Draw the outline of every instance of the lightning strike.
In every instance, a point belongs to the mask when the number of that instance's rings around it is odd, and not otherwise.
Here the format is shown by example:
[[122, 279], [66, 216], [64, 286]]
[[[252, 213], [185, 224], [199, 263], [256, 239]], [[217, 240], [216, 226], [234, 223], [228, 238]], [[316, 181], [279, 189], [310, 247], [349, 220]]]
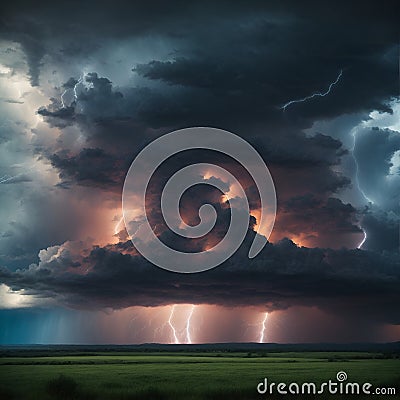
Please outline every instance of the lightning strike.
[[368, 197], [360, 186], [359, 179], [359, 167], [357, 159], [354, 155], [354, 153], [356, 145], [356, 138], [357, 128], [353, 128], [351, 132], [351, 133], [353, 137], [353, 146], [351, 150], [351, 153], [356, 167], [355, 178], [356, 184], [359, 191], [368, 203], [370, 203], [374, 204], [374, 201], [372, 200]]
[[174, 314], [176, 305], [173, 305], [171, 309], [170, 315], [168, 320], [168, 324], [171, 330], [173, 335], [175, 345], [176, 344], [180, 344], [175, 327], [173, 325], [172, 321]]
[[123, 216], [122, 216], [117, 223], [114, 229], [114, 235], [118, 235], [118, 234], [120, 231], [119, 226], [120, 228], [120, 226], [123, 221]]
[[264, 343], [265, 338], [266, 324], [268, 317], [269, 313], [267, 312], [266, 312], [263, 320], [262, 323], [260, 332], [259, 343]]
[[64, 101], [64, 97], [71, 89], [73, 92], [75, 101], [79, 100], [78, 99], [78, 95], [77, 90], [78, 85], [82, 83], [83, 81], [83, 76], [84, 78], [83, 74], [78, 80], [76, 84], [75, 84], [73, 88], [69, 88], [65, 89], [63, 93], [61, 95], [61, 100], [62, 108], [66, 108], [66, 105]]
[[188, 344], [192, 344], [192, 340], [190, 334], [191, 327], [190, 326], [191, 320], [195, 307], [196, 306], [192, 305], [188, 317], [186, 324], [186, 329], [185, 327], [186, 333], [186, 343]]
[[82, 83], [83, 81], [83, 76], [81, 76], [78, 80], [76, 84], [74, 85], [73, 89], [75, 101], [79, 100], [78, 99], [77, 89], [78, 85]]
[[365, 230], [361, 227], [360, 227], [363, 231], [364, 237], [360, 244], [359, 244], [357, 248], [360, 249], [361, 249], [367, 238], [367, 234]]
[[[356, 185], [359, 191], [367, 202], [373, 204], [374, 204], [374, 201], [369, 198], [365, 193], [361, 187], [359, 181], [359, 167], [357, 159], [354, 154], [355, 149], [356, 145], [356, 138], [357, 128], [353, 128], [351, 132], [351, 134], [353, 137], [353, 146], [351, 150], [351, 154], [353, 158], [355, 165], [356, 169], [355, 174], [355, 179]], [[363, 229], [361, 225], [359, 225], [360, 228], [363, 232], [364, 236], [362, 240], [358, 246], [356, 248], [361, 249], [367, 239], [367, 234], [365, 230]]]
[[281, 107], [279, 108], [285, 111], [287, 107], [288, 107], [293, 104], [304, 102], [312, 99], [316, 97], [324, 97], [330, 93], [332, 89], [339, 81], [342, 76], [343, 72], [343, 70], [341, 69], [335, 81], [331, 83], [326, 91], [321, 93], [322, 92], [313, 93], [313, 94], [300, 99], [292, 100], [286, 103]]
[[61, 95], [61, 98], [62, 108], [66, 108], [64, 101], [64, 97], [68, 90], [67, 88]]

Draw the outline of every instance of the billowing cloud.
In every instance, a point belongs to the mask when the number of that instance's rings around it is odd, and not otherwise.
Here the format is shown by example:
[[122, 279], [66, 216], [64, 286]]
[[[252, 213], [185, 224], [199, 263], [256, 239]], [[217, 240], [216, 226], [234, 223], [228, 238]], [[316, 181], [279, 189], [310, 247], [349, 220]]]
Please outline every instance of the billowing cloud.
[[3, 268], [0, 278], [15, 291], [24, 288], [27, 294], [40, 294], [75, 307], [86, 308], [109, 307], [120, 308], [134, 305], [155, 306], [174, 303], [193, 304], [213, 304], [233, 306], [257, 305], [272, 310], [281, 310], [293, 306], [316, 306], [330, 313], [340, 315], [363, 314], [362, 310], [368, 306], [368, 314], [364, 317], [385, 323], [399, 324], [397, 305], [400, 299], [399, 284], [399, 259], [397, 255], [382, 254], [358, 250], [338, 250], [299, 248], [288, 239], [275, 244], [269, 244], [256, 259], [248, 260], [244, 245], [235, 256], [220, 267], [205, 273], [186, 275], [167, 272], [153, 266], [139, 256], [120, 253], [118, 246], [107, 248], [94, 247], [87, 256], [71, 260], [71, 252], [62, 247], [52, 248], [42, 252], [40, 264], [12, 273]]

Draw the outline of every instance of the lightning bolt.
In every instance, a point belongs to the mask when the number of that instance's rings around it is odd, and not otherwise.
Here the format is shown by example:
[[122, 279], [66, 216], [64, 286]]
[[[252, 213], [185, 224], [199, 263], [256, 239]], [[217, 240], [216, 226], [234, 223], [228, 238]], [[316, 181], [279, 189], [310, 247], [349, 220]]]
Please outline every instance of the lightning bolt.
[[167, 322], [171, 330], [173, 335], [175, 345], [176, 344], [180, 344], [175, 327], [173, 325], [172, 321], [174, 314], [176, 306], [177, 305], [173, 305], [171, 308], [170, 316], [169, 317], [168, 322]]
[[363, 240], [360, 243], [357, 248], [360, 249], [361, 249], [367, 238], [367, 234], [365, 230], [360, 226], [361, 230], [362, 229], [364, 236]]
[[360, 186], [359, 179], [358, 174], [359, 176], [359, 167], [358, 162], [354, 154], [355, 149], [356, 145], [357, 127], [352, 129], [351, 134], [353, 137], [353, 146], [351, 150], [352, 156], [355, 163], [356, 169], [355, 178], [357, 187], [359, 191], [362, 195], [367, 201], [369, 203], [375, 204], [373, 203], [375, 202], [368, 197]]
[[260, 334], [259, 339], [259, 343], [264, 343], [265, 338], [266, 324], [268, 317], [269, 313], [267, 312], [266, 312], [263, 319], [261, 326]]
[[285, 111], [290, 105], [307, 101], [312, 99], [316, 97], [324, 97], [330, 93], [332, 89], [339, 81], [342, 76], [343, 72], [343, 70], [341, 69], [335, 81], [330, 84], [328, 88], [325, 92], [318, 92], [300, 99], [292, 100], [286, 103], [281, 107], [279, 108]]
[[[353, 146], [351, 150], [351, 152], [355, 165], [356, 169], [355, 174], [355, 179], [356, 185], [359, 191], [367, 202], [373, 204], [374, 204], [374, 201], [369, 198], [365, 193], [361, 187], [359, 181], [359, 165], [357, 159], [354, 154], [356, 143], [357, 127], [356, 127], [351, 130], [351, 134], [353, 137]], [[361, 249], [367, 239], [367, 234], [365, 230], [363, 229], [361, 225], [359, 225], [360, 228], [363, 232], [364, 236], [362, 240], [358, 246], [356, 248]]]
[[73, 88], [69, 88], [65, 89], [63, 93], [61, 95], [61, 100], [62, 108], [66, 108], [65, 102], [64, 101], [64, 97], [68, 91], [73, 90], [75, 102], [76, 101], [78, 100], [78, 96], [77, 89], [78, 85], [82, 83], [83, 81], [84, 75], [82, 75], [78, 80], [76, 84], [75, 84]]
[[66, 108], [64, 101], [64, 97], [67, 92], [69, 89], [67, 89], [61, 94], [61, 98], [62, 108]]
[[191, 344], [192, 344], [192, 340], [190, 334], [191, 327], [190, 326], [191, 320], [195, 307], [196, 306], [192, 305], [188, 317], [186, 324], [186, 343]]
[[123, 215], [117, 223], [114, 229], [114, 235], [118, 235], [119, 231], [120, 233], [119, 227], [123, 221]]
[[83, 82], [83, 80], [84, 76], [82, 75], [78, 80], [76, 84], [75, 84], [73, 88], [74, 96], [74, 97], [76, 101], [78, 100], [77, 87], [77, 86]]

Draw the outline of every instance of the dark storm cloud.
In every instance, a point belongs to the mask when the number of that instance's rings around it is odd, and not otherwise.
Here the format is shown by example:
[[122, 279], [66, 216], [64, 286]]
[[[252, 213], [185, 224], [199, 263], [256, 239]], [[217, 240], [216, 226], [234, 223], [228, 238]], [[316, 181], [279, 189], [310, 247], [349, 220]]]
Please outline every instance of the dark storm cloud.
[[[178, 39], [179, 45], [175, 50], [176, 55], [173, 60], [154, 60], [149, 63], [133, 66], [135, 72], [151, 80], [158, 80], [173, 86], [190, 89], [181, 93], [182, 101], [159, 122], [170, 123], [171, 115], [175, 115], [175, 123], [194, 118], [206, 111], [201, 105], [207, 100], [212, 102], [215, 116], [208, 107], [209, 122], [220, 123], [222, 118], [235, 118], [237, 111], [262, 121], [266, 118], [279, 119], [282, 113], [278, 108], [287, 101], [300, 98], [324, 89], [335, 79], [340, 69], [343, 69], [343, 78], [329, 97], [291, 107], [289, 119], [306, 119], [329, 116], [369, 109], [387, 109], [386, 100], [398, 94], [396, 85], [397, 77], [396, 47], [398, 42], [397, 3], [393, 1], [362, 3], [336, 2], [333, 8], [319, 2], [308, 2], [304, 5], [294, 2], [238, 2], [234, 5], [227, 2], [194, 4], [178, 2], [159, 3], [157, 8], [152, 5], [123, 2], [107, 9], [107, 13], [96, 3], [87, 2], [83, 4], [65, 3], [49, 4], [39, 10], [31, 4], [18, 2], [4, 6], [2, 36], [21, 43], [27, 55], [32, 83], [36, 85], [44, 53], [63, 58], [68, 52], [62, 49], [70, 49], [73, 42], [87, 48], [88, 56], [93, 50], [93, 41], [103, 46], [112, 46], [113, 41], [155, 35], [169, 39]], [[71, 55], [81, 60], [85, 51], [79, 50]], [[165, 102], [170, 104], [172, 97], [166, 96]], [[163, 116], [156, 113], [154, 118]]]
[[[51, 104], [38, 110], [38, 114], [52, 127], [62, 128], [56, 143], [42, 141], [34, 149], [58, 171], [62, 186], [74, 189], [74, 185], [105, 189], [118, 189], [128, 165], [138, 151], [153, 138], [171, 130], [188, 126], [209, 125], [230, 130], [248, 139], [265, 159], [276, 182], [279, 205], [276, 232], [308, 235], [315, 245], [340, 247], [346, 243], [339, 235], [360, 235], [354, 207], [333, 197], [350, 185], [349, 179], [338, 172], [345, 152], [341, 142], [321, 133], [311, 137], [302, 132], [317, 120], [359, 112], [365, 115], [374, 110], [390, 111], [387, 103], [398, 94], [398, 5], [395, 1], [363, 2], [226, 2], [193, 4], [189, 2], [147, 3], [117, 2], [105, 12], [99, 4], [93, 2], [37, 3], [13, 1], [2, 5], [0, 37], [20, 44], [25, 54], [31, 85], [46, 83], [45, 66], [53, 62], [61, 72], [62, 79], [48, 96]], [[370, 211], [362, 217], [368, 236], [365, 246], [372, 251], [298, 248], [288, 240], [269, 245], [252, 261], [247, 258], [246, 246], [220, 268], [202, 274], [178, 275], [155, 268], [134, 254], [130, 242], [89, 249], [90, 254], [79, 256], [55, 247], [41, 253], [39, 262], [16, 272], [3, 268], [0, 273], [0, 280], [13, 288], [56, 299], [71, 306], [93, 308], [180, 303], [207, 303], [229, 305], [267, 305], [274, 310], [298, 305], [317, 306], [339, 315], [357, 315], [386, 323], [399, 323], [399, 257], [396, 248], [395, 218]], [[15, 241], [2, 263], [13, 267], [27, 265], [38, 257], [32, 250], [72, 238], [83, 217], [68, 214], [73, 189], [70, 198], [51, 207], [39, 198], [29, 204], [35, 218], [27, 225], [15, 223], [25, 241]], [[397, 213], [398, 181], [394, 175], [387, 179], [391, 156], [399, 148], [398, 135], [387, 131], [367, 130], [357, 138], [355, 156], [359, 163], [359, 177], [371, 197], [377, 196], [383, 206]], [[135, 63], [135, 53], [126, 65], [127, 78], [121, 87], [113, 83], [115, 76], [97, 72], [119, 46], [127, 53], [134, 52], [126, 43], [140, 38], [152, 46], [151, 38], [159, 38], [171, 55]], [[287, 102], [325, 91], [341, 70], [343, 74], [329, 95], [294, 104], [283, 111], [280, 107]], [[68, 129], [78, 129], [83, 145], [78, 149], [68, 149]], [[68, 103], [64, 108], [59, 97], [64, 90], [69, 91]], [[91, 72], [82, 78], [78, 76], [88, 64]], [[258, 202], [253, 194], [249, 200], [256, 209]], [[78, 73], [69, 71], [69, 65], [77, 66]], [[6, 229], [4, 240], [12, 238]], [[0, 140], [8, 135], [0, 132]], [[40, 126], [34, 133], [40, 135]]]
[[[380, 6], [363, 6], [361, 15], [357, 6], [338, 3], [338, 8], [327, 13], [318, 4], [305, 8], [290, 2], [284, 10], [275, 2], [268, 5], [254, 4], [254, 8], [240, 4], [228, 7], [223, 3], [217, 7], [225, 10], [224, 18], [217, 18], [205, 7], [195, 7], [197, 14], [189, 13], [191, 6], [187, 5], [162, 16], [152, 15], [159, 23], [148, 26], [141, 20], [129, 27], [123, 25], [126, 17], [112, 19], [105, 27], [103, 32], [97, 32], [100, 15], [93, 11], [80, 29], [93, 28], [99, 38], [106, 38], [111, 42], [122, 37], [147, 35], [150, 31], [166, 38], [179, 38], [180, 42], [173, 60], [157, 60], [132, 66], [135, 74], [145, 78], [138, 87], [113, 88], [108, 78], [91, 73], [84, 79], [93, 87], [78, 89], [76, 102], [69, 107], [61, 108], [60, 102], [38, 112], [52, 125], [61, 127], [77, 123], [85, 133], [88, 144], [84, 147], [103, 148], [108, 153], [125, 158], [133, 158], [135, 149], [127, 157], [127, 148], [136, 149], [142, 145], [149, 130], [164, 132], [190, 125], [212, 125], [234, 130], [253, 142], [269, 164], [285, 168], [285, 173], [277, 172], [280, 181], [292, 175], [291, 167], [303, 170], [303, 190], [325, 192], [329, 195], [350, 184], [348, 179], [331, 171], [344, 153], [340, 142], [324, 135], [309, 138], [299, 132], [316, 118], [322, 118], [360, 110], [387, 109], [386, 102], [396, 94], [397, 70], [395, 60], [396, 28], [393, 23], [390, 2], [385, 12]], [[295, 104], [284, 112], [278, 108], [287, 101], [303, 97], [317, 91], [325, 90], [343, 67], [343, 77], [329, 96], [301, 104]], [[132, 5], [133, 20], [153, 13], [144, 6], [137, 9]], [[78, 82], [76, 76], [63, 85], [70, 90]], [[180, 23], [184, 14], [194, 17], [191, 24]], [[81, 19], [81, 12], [72, 14], [68, 24]], [[57, 163], [61, 175], [69, 173], [62, 170], [63, 164]], [[49, 10], [41, 17], [45, 19], [52, 14]], [[297, 170], [294, 175], [299, 178]]]
[[[138, 64], [133, 70], [138, 74], [149, 79], [166, 83], [171, 86], [184, 87], [187, 91], [185, 107], [202, 115], [202, 109], [195, 99], [212, 102], [214, 110], [220, 119], [234, 119], [243, 114], [257, 120], [279, 120], [283, 118], [293, 123], [307, 124], [309, 119], [330, 117], [340, 114], [372, 109], [388, 110], [386, 102], [389, 98], [398, 94], [396, 82], [398, 77], [396, 55], [398, 29], [387, 19], [380, 18], [379, 13], [372, 19], [361, 14], [356, 19], [348, 18], [352, 11], [347, 7], [341, 8], [339, 2], [337, 11], [329, 16], [316, 6], [314, 15], [309, 15], [309, 10], [287, 9], [287, 15], [280, 18], [271, 18], [266, 5], [265, 15], [255, 16], [250, 20], [244, 16], [238, 20], [232, 19], [235, 29], [224, 21], [217, 25], [207, 25], [207, 29], [195, 27], [189, 36], [190, 53], [179, 52], [175, 59], [166, 61], [154, 60], [146, 64]], [[324, 92], [336, 78], [341, 69], [344, 74], [329, 96], [293, 105], [284, 113], [278, 108], [290, 100], [303, 98], [316, 92]]]
[[400, 175], [398, 170], [396, 156], [400, 151], [400, 137], [398, 132], [387, 129], [382, 129], [377, 128], [363, 128], [358, 130], [355, 142], [354, 155], [358, 168], [358, 185], [362, 188], [364, 196], [371, 202], [363, 213], [362, 224], [367, 236], [363, 248], [374, 250], [396, 251], [400, 245], [399, 231], [400, 219]]
[[253, 143], [266, 160], [272, 163], [285, 165], [289, 168], [304, 167], [323, 167], [336, 165], [340, 163], [340, 158], [348, 152], [343, 148], [341, 142], [329, 136], [319, 133], [312, 137], [308, 137], [302, 132], [295, 130], [283, 133], [279, 132], [279, 135], [275, 136], [267, 131], [264, 135], [260, 135], [253, 139]]
[[303, 238], [306, 242], [308, 246], [338, 248], [345, 247], [349, 248], [356, 247], [358, 238], [362, 232], [359, 226], [357, 211], [351, 204], [344, 204], [340, 199], [334, 198], [330, 198], [324, 199], [307, 193], [306, 195], [293, 197], [280, 204], [280, 212], [274, 228], [277, 232], [281, 231], [285, 234]]
[[[19, 43], [25, 55], [28, 66], [29, 79], [32, 86], [39, 86], [40, 71], [42, 64], [42, 59], [46, 53], [45, 37], [46, 29], [41, 25], [45, 22], [39, 19], [31, 18], [27, 15], [23, 19], [19, 18], [15, 18], [15, 15], [10, 15], [7, 19], [7, 11], [3, 10], [2, 17], [0, 20], [0, 36], [4, 39], [9, 40], [15, 43]], [[4, 5], [0, 7], [4, 9]]]
[[101, 149], [91, 149], [83, 148], [78, 155], [70, 155], [64, 152], [54, 154], [49, 157], [52, 166], [61, 171], [59, 175], [62, 182], [72, 182], [87, 186], [112, 187], [118, 185], [121, 187], [124, 177], [121, 173], [122, 168], [119, 160], [111, 155], [106, 153]]
[[[86, 138], [89, 144], [106, 148], [107, 152], [118, 154], [122, 158], [126, 158], [128, 153], [132, 157], [145, 143], [146, 138], [149, 134], [149, 128], [160, 128], [152, 125], [152, 121], [163, 107], [161, 98], [149, 90], [135, 89], [126, 90], [124, 94], [113, 88], [111, 83], [108, 79], [99, 77], [96, 73], [90, 73], [85, 78], [85, 83], [93, 84], [89, 86], [77, 86], [76, 100], [68, 107], [62, 107], [59, 101], [52, 99], [52, 104], [46, 108], [42, 108], [37, 112], [43, 116], [51, 126], [63, 127], [77, 123], [86, 134]], [[322, 134], [309, 137], [293, 127], [285, 129], [279, 128], [261, 128], [262, 133], [254, 133], [254, 129], [250, 123], [250, 129], [241, 129], [238, 133], [245, 136], [250, 136], [250, 140], [268, 163], [287, 168], [308, 169], [309, 182], [320, 183], [319, 191], [334, 192], [350, 183], [347, 179], [332, 171], [329, 167], [339, 164], [341, 157], [346, 153], [340, 141]], [[168, 114], [170, 110], [174, 116], [174, 111], [167, 107], [161, 112]], [[161, 130], [161, 132], [175, 128], [175, 126]], [[246, 115], [241, 115], [242, 120], [246, 121]], [[314, 172], [318, 177], [310, 179]]]
[[64, 87], [62, 88], [69, 89], [73, 89], [78, 82], [78, 80], [75, 80], [77, 79], [71, 77], [69, 80], [62, 85]]
[[[96, 146], [90, 149], [84, 149], [80, 154], [70, 155], [66, 152], [52, 153], [51, 149], [39, 149], [58, 171], [63, 187], [71, 187], [75, 184], [105, 188], [111, 190], [120, 189], [132, 157], [148, 142], [149, 130], [144, 127], [151, 123], [152, 110], [159, 110], [151, 93], [144, 97], [141, 89], [131, 89], [122, 94], [108, 79], [100, 77], [95, 73], [90, 73], [85, 77], [83, 82], [75, 88], [77, 97], [70, 107], [60, 108], [60, 103], [54, 100], [52, 105], [39, 111], [51, 125], [62, 127], [75, 123], [86, 135], [87, 145]], [[287, 129], [267, 128], [249, 139], [267, 163], [275, 179], [280, 201], [283, 204], [295, 196], [307, 196], [312, 192], [322, 202], [331, 204], [330, 195], [350, 185], [349, 179], [334, 171], [332, 167], [339, 165], [342, 156], [346, 154], [341, 142], [329, 136], [318, 134], [310, 137], [293, 127]], [[333, 243], [326, 233], [328, 227], [331, 235], [343, 235], [336, 238], [337, 247], [342, 245], [349, 237], [342, 236], [351, 233], [360, 232], [347, 218], [341, 223], [337, 222], [343, 215], [339, 208], [325, 207], [324, 217], [319, 221], [316, 217], [310, 222], [301, 215], [310, 215], [315, 211], [311, 203], [308, 210], [303, 209], [296, 214], [296, 210], [290, 213], [286, 212], [284, 223], [279, 224], [281, 208], [278, 213], [277, 233], [282, 229], [285, 233], [278, 238], [310, 229], [310, 223], [315, 237], [312, 241], [314, 246], [319, 235], [314, 232], [324, 231], [324, 244]], [[189, 158], [190, 164], [195, 160], [223, 165], [236, 177], [243, 177], [244, 171], [233, 166], [231, 160], [224, 160], [220, 154], [202, 154], [194, 154]], [[182, 166], [182, 157], [175, 162], [164, 168], [164, 176], [169, 177]], [[256, 208], [259, 198], [257, 193], [251, 194], [250, 185], [247, 190], [252, 209]], [[157, 181], [158, 189], [165, 185], [167, 180]], [[293, 228], [292, 233], [284, 229], [283, 224]], [[247, 136], [252, 135], [246, 130], [238, 132]], [[152, 209], [154, 216], [157, 204], [153, 205]], [[70, 86], [77, 80], [72, 80]]]
[[[106, 119], [112, 117], [117, 119], [122, 117], [125, 110], [121, 110], [119, 102], [123, 97], [122, 93], [112, 90], [112, 85], [111, 81], [103, 77], [98, 77], [97, 73], [92, 72], [87, 74], [83, 79], [84, 83], [80, 83], [77, 79], [71, 78], [62, 85], [65, 89], [69, 89], [73, 94], [73, 100], [69, 106], [63, 106], [60, 100], [53, 98], [50, 99], [51, 103], [48, 107], [42, 107], [38, 110], [38, 114], [43, 116], [50, 125], [62, 128], [72, 124], [77, 118], [85, 118], [82, 122], [89, 120], [92, 122]], [[79, 110], [76, 110], [78, 101]], [[83, 89], [81, 85], [87, 85]]]
[[365, 193], [372, 201], [385, 210], [395, 212], [400, 216], [400, 176], [399, 171], [391, 171], [392, 163], [392, 159], [396, 152], [400, 151], [400, 136], [398, 132], [387, 129], [372, 128], [366, 128], [358, 132], [355, 144], [354, 155], [357, 161], [359, 169], [359, 182]]
[[[78, 34], [83, 46], [96, 36], [105, 48], [111, 48], [118, 40], [159, 35], [167, 41], [179, 39], [172, 59], [153, 61], [132, 66], [135, 75], [144, 78], [137, 86], [115, 88], [109, 79], [91, 71], [84, 79], [90, 87], [77, 86], [77, 96], [70, 106], [63, 108], [56, 99], [50, 107], [40, 109], [39, 113], [53, 126], [62, 127], [77, 123], [85, 133], [89, 148], [103, 148], [106, 152], [126, 158], [127, 148], [138, 149], [150, 130], [162, 133], [181, 127], [196, 125], [211, 125], [233, 130], [253, 141], [268, 163], [303, 169], [308, 163], [316, 168], [308, 171], [309, 181], [321, 184], [317, 191], [332, 193], [348, 185], [349, 181], [330, 170], [344, 153], [340, 142], [324, 135], [309, 138], [299, 131], [308, 126], [317, 118], [333, 117], [341, 114], [374, 109], [387, 110], [387, 101], [397, 94], [396, 42], [398, 30], [393, 17], [394, 3], [360, 5], [340, 3], [328, 12], [317, 1], [305, 7], [291, 1], [283, 8], [278, 2], [246, 4], [240, 2], [233, 6], [223, 2], [217, 6], [170, 3], [168, 13], [155, 13], [152, 7], [125, 4], [124, 13], [117, 7], [113, 8], [106, 24], [97, 7], [85, 14], [85, 5], [55, 28], [54, 11], [51, 7], [31, 18], [46, 21], [46, 29], [55, 31], [52, 39], [62, 46]], [[328, 96], [291, 106], [285, 111], [279, 109], [285, 102], [325, 90], [342, 68], [343, 76]], [[79, 77], [72, 77], [62, 86], [71, 91]], [[222, 18], [211, 13], [214, 8], [225, 11]], [[67, 29], [77, 23], [80, 29]], [[53, 44], [49, 43], [49, 52], [53, 51]], [[326, 165], [318, 170], [318, 164]], [[189, 17], [191, 24], [184, 23]]]
[[395, 252], [400, 250], [400, 218], [394, 214], [386, 213], [375, 209], [372, 207], [366, 210], [362, 220], [362, 225], [367, 233], [367, 237], [365, 242], [363, 248], [376, 251], [383, 251], [383, 250]]
[[68, 107], [62, 108], [58, 107], [58, 101], [55, 99], [51, 99], [52, 104], [46, 108], [42, 107], [38, 109], [38, 114], [44, 117], [47, 122], [48, 122], [50, 126], [54, 127], [63, 128], [67, 126], [72, 124], [74, 117], [74, 111], [73, 107]]
[[[1, 269], [1, 280], [14, 289], [26, 289], [28, 293], [39, 293], [80, 308], [123, 307], [134, 305], [154, 306], [174, 303], [219, 304], [236, 306], [249, 305], [267, 306], [271, 309], [282, 309], [297, 305], [318, 306], [330, 312], [346, 316], [354, 314], [385, 323], [400, 323], [397, 303], [400, 299], [400, 260], [398, 256], [357, 250], [332, 250], [299, 248], [287, 239], [274, 245], [268, 244], [259, 257], [252, 260], [247, 259], [247, 246], [242, 247], [235, 257], [220, 267], [204, 273], [190, 275], [170, 273], [152, 266], [140, 257], [122, 254], [111, 249], [94, 247], [89, 256], [80, 260], [84, 269], [90, 268], [86, 274], [76, 273], [67, 267], [80, 265], [76, 260], [72, 261], [69, 253], [51, 249], [41, 255], [41, 263], [13, 273], [5, 269]], [[61, 256], [54, 257], [55, 252]]]
[[103, 77], [99, 77], [97, 73], [91, 72], [84, 77], [85, 83], [90, 86], [87, 89], [79, 91], [79, 87], [76, 89], [79, 93], [78, 98], [86, 116], [97, 118], [100, 114], [105, 118], [109, 116], [117, 116], [121, 117], [121, 112], [119, 103], [123, 97], [122, 93], [118, 91], [113, 91], [112, 82], [108, 79]]

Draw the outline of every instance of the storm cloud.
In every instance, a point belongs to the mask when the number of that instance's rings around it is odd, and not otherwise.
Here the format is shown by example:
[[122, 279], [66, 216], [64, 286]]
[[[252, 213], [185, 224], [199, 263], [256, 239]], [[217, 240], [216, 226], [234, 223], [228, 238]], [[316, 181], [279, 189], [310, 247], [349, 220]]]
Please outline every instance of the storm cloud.
[[[400, 325], [399, 304], [400, 143], [398, 73], [399, 4], [394, 1], [350, 2], [291, 1], [209, 2], [198, 4], [177, 1], [144, 3], [120, 1], [105, 8], [97, 2], [33, 2], [17, 1], [1, 4], [0, 38], [4, 46], [0, 53], [0, 84], [2, 92], [0, 142], [0, 282], [15, 291], [70, 308], [96, 309], [188, 303], [284, 310], [294, 307], [315, 307], [350, 322], [355, 315], [358, 321]], [[219, 221], [212, 236], [188, 243], [168, 232], [160, 210], [160, 194], [165, 183], [174, 172], [193, 162], [210, 162], [229, 170], [243, 185], [250, 204], [249, 232], [240, 250], [221, 266], [205, 273], [189, 275], [172, 274], [150, 265], [133, 248], [122, 222], [121, 193], [126, 173], [133, 159], [149, 142], [173, 130], [193, 126], [211, 126], [231, 131], [250, 142], [266, 162], [276, 185], [278, 205], [276, 223], [268, 244], [257, 258], [249, 260], [246, 253], [260, 214], [260, 198], [252, 178], [233, 160], [211, 151], [184, 152], [163, 164], [149, 186], [146, 202], [155, 232], [164, 240], [188, 251], [201, 250], [222, 236], [231, 215], [223, 192], [205, 188], [208, 181], [219, 176], [203, 177], [203, 184], [186, 193], [181, 205], [183, 217], [190, 225], [198, 223], [198, 208], [207, 201], [217, 209]]]
[[[288, 239], [274, 244], [268, 244], [259, 257], [251, 260], [247, 258], [246, 246], [241, 247], [235, 257], [210, 272], [187, 275], [167, 272], [153, 266], [139, 256], [121, 253], [121, 247], [93, 248], [87, 256], [75, 261], [71, 255], [71, 244], [42, 251], [39, 264], [11, 273], [3, 269], [1, 275], [3, 282], [15, 290], [24, 288], [26, 293], [54, 298], [64, 304], [81, 308], [112, 307], [121, 308], [133, 305], [154, 306], [176, 303], [188, 304], [213, 304], [229, 306], [261, 306], [271, 310], [280, 310], [299, 305], [306, 306], [317, 306], [330, 313], [345, 316], [357, 315], [361, 319], [364, 307], [368, 307], [368, 313], [365, 318], [383, 323], [400, 324], [397, 305], [400, 298], [399, 256], [392, 254], [382, 254], [358, 250], [338, 250], [299, 248]], [[86, 269], [86, 274], [79, 273], [79, 268]], [[249, 232], [248, 240], [253, 235]]]

